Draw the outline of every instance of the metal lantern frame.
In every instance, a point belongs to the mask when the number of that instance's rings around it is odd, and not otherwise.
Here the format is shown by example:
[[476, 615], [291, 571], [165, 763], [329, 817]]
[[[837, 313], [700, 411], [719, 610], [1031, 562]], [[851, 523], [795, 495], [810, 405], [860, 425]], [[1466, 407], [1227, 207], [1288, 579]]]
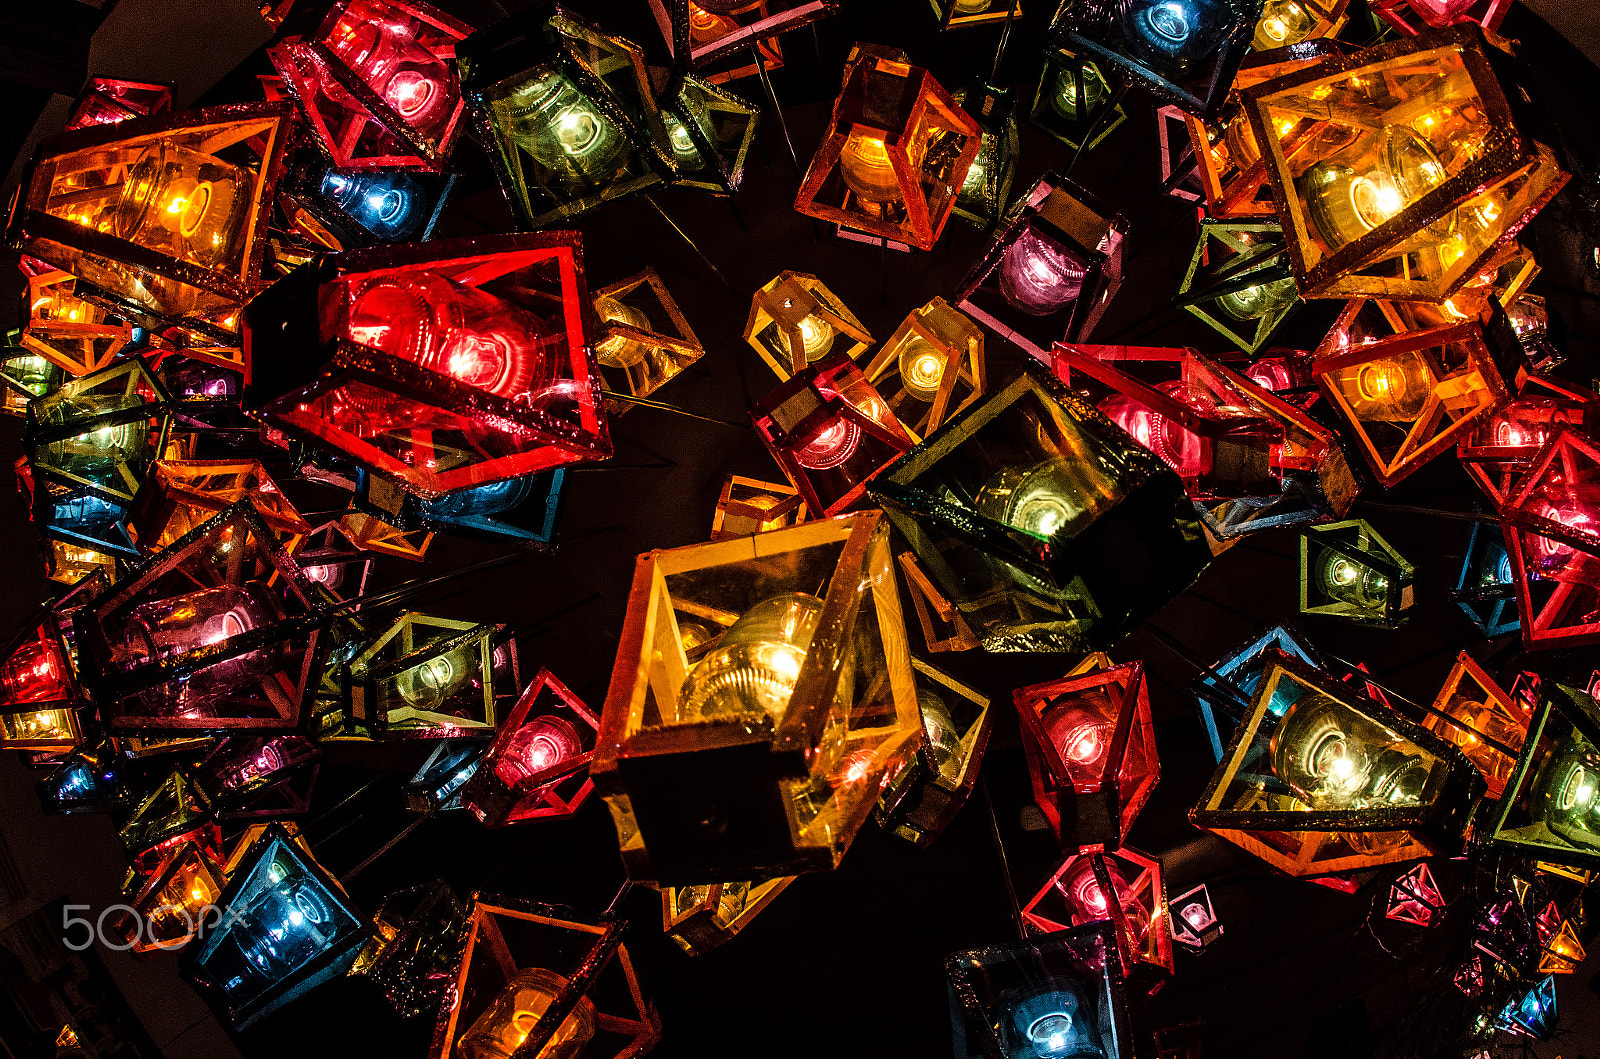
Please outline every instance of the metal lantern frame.
[[[608, 299], [646, 317], [647, 326], [636, 326], [624, 319], [602, 319], [593, 345], [597, 352], [597, 369], [608, 390], [626, 397], [648, 397], [703, 356], [706, 350], [654, 268], [648, 266], [641, 272], [591, 292], [596, 311]], [[642, 347], [642, 354], [636, 362], [617, 365], [607, 364], [603, 358], [608, 347], [628, 343]], [[620, 415], [632, 408], [634, 403], [614, 397], [605, 398], [609, 415]]]
[[1245, 643], [1202, 672], [1188, 688], [1195, 700], [1212, 747], [1214, 758], [1219, 765], [1230, 736], [1249, 713], [1256, 689], [1267, 665], [1277, 652], [1293, 657], [1314, 668], [1324, 668], [1320, 655], [1303, 634], [1284, 625], [1277, 625]]
[[[754, 294], [744, 331], [745, 339], [781, 381], [787, 381], [809, 364], [841, 352], [854, 360], [875, 341], [859, 320], [832, 291], [815, 276], [785, 270]], [[807, 353], [803, 324], [812, 318], [833, 330], [827, 348], [813, 355]]]
[[[1594, 760], [1600, 749], [1600, 705], [1587, 693], [1547, 678], [1539, 684], [1539, 704], [1533, 715], [1517, 765], [1500, 798], [1497, 811], [1485, 820], [1485, 834], [1494, 845], [1530, 859], [1581, 870], [1600, 869], [1600, 837], [1591, 832], [1583, 841], [1573, 841], [1548, 826], [1548, 813], [1539, 814], [1536, 788], [1546, 770], [1555, 768], [1564, 754], [1572, 754], [1580, 763]], [[1553, 807], [1560, 809], [1558, 799], [1549, 799]]]
[[[1120, 67], [1106, 64], [1110, 71], [1110, 78], [1098, 63], [1079, 52], [1051, 44], [1044, 49], [1045, 62], [1028, 113], [1028, 121], [1078, 153], [1092, 151], [1127, 120], [1127, 112], [1117, 95], [1122, 82]], [[1060, 88], [1068, 84], [1073, 112], [1070, 116], [1056, 106], [1058, 100], [1066, 101]], [[1099, 99], [1090, 100], [1090, 83], [1099, 85]]]
[[[897, 419], [913, 438], [918, 440], [935, 430], [948, 418], [981, 398], [989, 388], [982, 332], [975, 324], [941, 298], [937, 297], [908, 314], [893, 334], [882, 345], [865, 370], [867, 379], [884, 397]], [[939, 360], [937, 389], [930, 397], [911, 390], [899, 360], [912, 345], [919, 345]]]
[[[1414, 568], [1364, 520], [1354, 519], [1340, 522], [1305, 527], [1300, 534], [1300, 613], [1326, 615], [1383, 628], [1396, 628], [1410, 618], [1407, 612], [1414, 602]], [[1365, 607], [1329, 595], [1325, 589], [1314, 585], [1314, 567], [1321, 564], [1323, 555], [1330, 553], [1359, 567], [1376, 572], [1387, 581], [1381, 606]]]
[[[342, 673], [342, 703], [348, 731], [380, 739], [436, 739], [469, 736], [491, 738], [498, 724], [499, 715], [493, 668], [494, 645], [503, 633], [494, 623], [477, 623], [405, 611], [349, 660]], [[409, 705], [400, 685], [409, 680], [426, 686], [440, 667], [447, 671], [444, 697], [431, 708]], [[451, 658], [466, 662], [458, 681]]]
[[132, 340], [132, 326], [118, 319], [102, 305], [74, 297], [77, 279], [71, 273], [56, 270], [27, 277], [27, 317], [19, 333], [20, 345], [74, 376], [90, 374], [109, 366]]
[[979, 82], [952, 93], [952, 98], [978, 124], [980, 131], [979, 149], [952, 209], [952, 214], [987, 230], [998, 224], [1008, 208], [1021, 149], [1014, 89]]
[[[572, 816], [586, 801], [594, 785], [587, 774], [600, 721], [570, 689], [546, 669], [541, 669], [502, 722], [473, 775], [459, 792], [460, 802], [487, 827], [498, 827], [540, 819], [560, 819]], [[558, 720], [579, 740], [570, 753], [509, 782], [498, 767], [513, 751], [518, 733], [525, 728], [546, 720]]]
[[[1033, 932], [1048, 934], [1107, 918], [1115, 924], [1123, 971], [1131, 976], [1144, 963], [1170, 974], [1175, 970], [1167, 895], [1160, 861], [1126, 845], [1115, 851], [1080, 851], [1065, 858], [1021, 912], [1025, 923]], [[1087, 861], [1105, 906], [1103, 910], [1074, 908], [1062, 884], [1064, 880]], [[1146, 919], [1146, 937], [1141, 941], [1137, 940], [1122, 894], [1123, 890], [1142, 909]], [[1112, 877], [1113, 865], [1117, 877], [1124, 885], [1120, 891]]]
[[[1203, 218], [1195, 250], [1178, 291], [1182, 307], [1229, 340], [1244, 354], [1255, 354], [1265, 346], [1279, 326], [1303, 306], [1285, 258], [1282, 232], [1275, 223], [1244, 224], [1225, 219]], [[1264, 285], [1287, 282], [1292, 294], [1284, 304], [1273, 306], [1253, 320], [1234, 320], [1222, 306], [1222, 297]]]
[[[919, 690], [919, 713], [923, 695], [931, 694], [941, 700], [951, 718], [958, 742], [950, 757], [955, 769], [942, 768], [926, 739], [910, 763], [887, 779], [874, 814], [881, 828], [924, 849], [938, 838], [967, 801], [977, 783], [981, 763], [988, 746], [994, 722], [989, 698], [956, 678], [913, 656], [911, 660]], [[926, 733], [928, 725], [925, 715], [923, 725]]]
[[1488, 639], [1518, 632], [1521, 620], [1516, 604], [1517, 590], [1509, 553], [1500, 530], [1488, 528], [1485, 523], [1475, 522], [1464, 553], [1461, 570], [1451, 597]]

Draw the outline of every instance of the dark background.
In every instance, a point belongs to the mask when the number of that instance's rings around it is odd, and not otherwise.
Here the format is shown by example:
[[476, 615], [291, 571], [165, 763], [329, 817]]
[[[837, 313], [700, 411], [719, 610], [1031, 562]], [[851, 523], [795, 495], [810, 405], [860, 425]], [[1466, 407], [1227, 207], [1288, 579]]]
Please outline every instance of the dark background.
[[[1283, 532], [1254, 535], [1219, 557], [1197, 583], [1112, 653], [1146, 662], [1164, 775], [1130, 842], [1162, 860], [1171, 895], [1207, 881], [1227, 931], [1203, 956], [1178, 955], [1178, 974], [1138, 1012], [1144, 1028], [1203, 1021], [1206, 1056], [1352, 1056], [1387, 1053], [1403, 1019], [1438, 975], [1464, 917], [1458, 909], [1433, 933], [1364, 924], [1397, 871], [1384, 872], [1354, 897], [1284, 877], [1185, 821], [1213, 766], [1187, 687], [1197, 670], [1277, 621], [1297, 621], [1297, 538]], [[640, 889], [627, 898], [628, 946], [665, 1029], [659, 1057], [766, 1056], [929, 1057], [949, 1054], [944, 955], [1016, 937], [985, 803], [976, 797], [932, 848], [921, 852], [868, 825], [837, 872], [801, 878], [724, 949], [690, 959], [660, 932], [658, 895]], [[934, 294], [949, 296], [985, 246], [981, 232], [954, 218], [934, 252], [904, 256], [833, 239], [791, 207], [798, 181], [769, 112], [736, 203], [668, 189], [654, 198], [732, 281], [723, 285], [642, 198], [620, 201], [582, 219], [589, 284], [599, 288], [651, 264], [659, 270], [708, 352], [656, 396], [699, 414], [737, 423], [775, 381], [741, 336], [751, 292], [784, 268], [819, 275], [880, 339]], [[559, 550], [463, 580], [420, 607], [445, 616], [514, 624], [526, 677], [546, 665], [594, 708], [603, 701], [636, 553], [703, 541], [725, 476], [781, 477], [753, 432], [640, 407], [613, 421], [614, 460], [572, 474]], [[357, 879], [352, 894], [369, 911], [393, 888], [442, 876], [458, 887], [538, 897], [598, 915], [623, 881], [608, 813], [595, 797], [572, 820], [487, 831], [459, 812], [429, 821]], [[1153, 100], [1136, 87], [1124, 101], [1129, 119], [1079, 164], [1072, 175], [1131, 221], [1126, 280], [1094, 339], [1226, 351], [1220, 336], [1170, 304], [1194, 246], [1194, 207], [1161, 195]], [[329, 984], [242, 1035], [223, 1030], [176, 977], [170, 956], [142, 962], [106, 952], [106, 964], [167, 1056], [423, 1056], [432, 1024], [396, 1020], [356, 982]], [[1317, 645], [1369, 668], [1411, 699], [1431, 701], [1460, 648], [1514, 672], [1515, 641], [1487, 644], [1449, 598], [1471, 523], [1364, 507], [1362, 514], [1417, 567], [1417, 608], [1404, 630], [1383, 633], [1311, 617], [1305, 626]], [[939, 33], [925, 0], [844, 0], [841, 15], [783, 39], [787, 65], [772, 77], [803, 165], [817, 144], [851, 42], [899, 45], [953, 89], [990, 70], [998, 28]], [[126, 1], [97, 35], [90, 68], [99, 75], [180, 79], [179, 104], [256, 98], [265, 34], [245, 4]], [[0, 925], [62, 892], [98, 910], [115, 901], [124, 863], [107, 817], [41, 817], [27, 771], [10, 759], [0, 764], [0, 827], [31, 896], [0, 912]], [[1010, 689], [1061, 675], [1070, 659], [972, 653], [931, 659], [996, 698], [997, 729], [984, 768], [1016, 891], [1025, 904], [1060, 857], [1051, 836], [1021, 826], [1028, 795]], [[428, 748], [332, 749], [307, 833], [335, 874], [354, 866], [407, 823], [398, 789]], [[1592, 172], [1600, 149], [1590, 108], [1600, 92], [1600, 71], [1520, 5], [1503, 30], [1524, 43], [1575, 166]], [[1567, 346], [1580, 368], [1594, 354], [1600, 281], [1571, 230], [1576, 209], [1570, 189], [1527, 232], [1545, 270], [1534, 287], [1565, 322]], [[20, 498], [0, 490], [0, 631], [10, 633], [49, 593]], [[510, 216], [476, 143], [463, 138], [452, 162], [464, 175], [436, 237], [509, 230]], [[1534, 1050], [1541, 1056], [1600, 1054], [1592, 962], [1559, 984], [1563, 1036]], [[1448, 455], [1373, 501], [1463, 512], [1481, 501]], [[665, 63], [668, 55], [644, 0], [589, 0], [572, 6]], [[1026, 1], [1000, 75], [1028, 105], [1041, 65], [1043, 3]], [[377, 587], [488, 558], [505, 549], [440, 537], [423, 567], [384, 559]], [[1071, 161], [1069, 149], [1025, 124], [1016, 192]], [[1322, 301], [1290, 320], [1274, 344], [1310, 349], [1339, 307]], [[500, 17], [499, 3], [440, 0], [439, 6], [480, 27]], [[371, 781], [358, 812], [317, 819], [346, 792]], [[1018, 359], [997, 340], [988, 347], [992, 378], [1003, 382]], [[0, 460], [21, 454], [19, 420], [0, 420]], [[1447, 897], [1459, 898], [1461, 870], [1434, 865]], [[756, 80], [731, 86], [754, 102], [764, 101]]]

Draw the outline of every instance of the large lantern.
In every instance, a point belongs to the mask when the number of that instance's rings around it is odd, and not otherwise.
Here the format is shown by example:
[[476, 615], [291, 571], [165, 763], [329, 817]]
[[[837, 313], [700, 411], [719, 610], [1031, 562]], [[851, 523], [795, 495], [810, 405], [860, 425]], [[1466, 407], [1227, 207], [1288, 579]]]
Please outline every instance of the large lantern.
[[[629, 877], [670, 885], [767, 878], [834, 868], [872, 811], [887, 776], [912, 755], [923, 731], [888, 545], [888, 523], [877, 511], [714, 543], [649, 553], [640, 557], [590, 774], [610, 805]], [[721, 630], [715, 646], [690, 664], [685, 641]]]
[[925, 741], [912, 761], [887, 779], [876, 813], [882, 828], [921, 847], [932, 845], [965, 803], [976, 783], [993, 725], [989, 698], [914, 656], [911, 663], [916, 673], [918, 705]]
[[1187, 586], [1211, 560], [1176, 474], [1034, 364], [1015, 380], [954, 417], [871, 482], [870, 490], [908, 541], [927, 577], [992, 651], [1078, 650], [1115, 640]]
[[924, 68], [911, 65], [904, 51], [857, 43], [846, 62], [842, 90], [833, 107], [830, 130], [810, 164], [794, 204], [801, 213], [929, 251], [937, 241], [979, 149], [980, 128]]
[[1190, 814], [1190, 821], [1221, 836], [1292, 876], [1323, 875], [1459, 852], [1471, 815], [1485, 788], [1482, 777], [1457, 748], [1435, 734], [1281, 654], [1269, 662], [1261, 678], [1249, 716], [1232, 737], [1221, 764]]
[[1127, 846], [1115, 852], [1083, 852], [1067, 856], [1021, 913], [1027, 926], [1043, 935], [1103, 920], [1114, 922], [1125, 974], [1131, 975], [1144, 963], [1171, 974], [1174, 968], [1168, 903], [1160, 862]]
[[335, 0], [316, 29], [302, 37], [286, 37], [267, 52], [287, 88], [296, 96], [318, 143], [337, 167], [351, 169], [440, 169], [451, 150], [461, 122], [463, 103], [454, 61], [456, 44], [468, 35], [470, 27], [420, 0]]
[[867, 380], [883, 395], [891, 410], [912, 435], [919, 438], [938, 428], [947, 418], [982, 397], [988, 387], [983, 334], [968, 318], [937, 297], [910, 313], [874, 357], [866, 370]]
[[952, 98], [978, 124], [980, 131], [979, 149], [958, 192], [953, 214], [986, 229], [996, 226], [1009, 205], [1020, 152], [1020, 137], [1016, 114], [1016, 103], [1011, 90], [980, 82], [952, 93]]
[[786, 381], [806, 366], [838, 352], [854, 359], [875, 341], [845, 304], [815, 276], [785, 270], [755, 293], [743, 335], [747, 341], [781, 380]]
[[1521, 89], [1502, 80], [1500, 73], [1510, 62], [1474, 28], [1457, 27], [1323, 61], [1246, 89], [1243, 103], [1265, 162], [1296, 277], [1304, 296], [1318, 298], [1361, 294], [1441, 303], [1478, 275], [1492, 256], [1560, 189], [1567, 179], [1550, 148], [1534, 137], [1544, 124]]
[[1531, 859], [1588, 870], [1600, 867], [1600, 706], [1591, 695], [1551, 680], [1540, 681], [1540, 703], [1532, 719], [1522, 751], [1486, 832], [1493, 841]]
[[722, 945], [738, 934], [794, 880], [796, 876], [785, 876], [754, 884], [740, 881], [662, 888], [663, 929], [688, 955], [701, 955]]
[[[1303, 635], [1283, 625], [1278, 625], [1236, 649], [1202, 673], [1191, 686], [1217, 762], [1221, 762], [1225, 746], [1234, 730], [1248, 715], [1264, 671], [1277, 652], [1296, 658], [1312, 668], [1321, 668], [1320, 656]], [[1279, 716], [1288, 703], [1280, 700], [1269, 704], [1269, 710]]]
[[1305, 527], [1300, 536], [1300, 613], [1340, 617], [1364, 624], [1394, 629], [1410, 618], [1408, 612], [1414, 601], [1414, 568], [1362, 519]]
[[130, 515], [131, 533], [145, 553], [160, 551], [233, 504], [245, 500], [253, 506], [268, 526], [277, 533], [285, 550], [293, 554], [312, 528], [283, 494], [258, 460], [217, 460], [177, 461], [157, 460], [135, 499]]
[[547, 670], [542, 669], [523, 692], [460, 793], [461, 804], [487, 826], [494, 827], [538, 819], [572, 816], [587, 798], [593, 785], [587, 774], [599, 722], [579, 698]]
[[472, 735], [489, 738], [497, 724], [497, 691], [494, 668], [494, 642], [499, 634], [495, 624], [446, 619], [407, 611], [350, 660], [345, 670], [345, 715], [351, 728], [375, 738], [414, 738], [433, 739]]
[[[705, 354], [705, 350], [654, 268], [648, 267], [642, 272], [593, 292], [593, 307], [602, 329], [594, 347], [600, 373], [609, 390], [624, 397], [647, 397]], [[625, 400], [607, 399], [607, 411], [618, 416], [633, 406]]]
[[1279, 325], [1303, 304], [1288, 267], [1282, 232], [1275, 223], [1244, 224], [1223, 219], [1206, 219], [1201, 222], [1199, 239], [1179, 291], [1183, 307], [1231, 341], [1242, 352], [1253, 355], [1265, 345]]

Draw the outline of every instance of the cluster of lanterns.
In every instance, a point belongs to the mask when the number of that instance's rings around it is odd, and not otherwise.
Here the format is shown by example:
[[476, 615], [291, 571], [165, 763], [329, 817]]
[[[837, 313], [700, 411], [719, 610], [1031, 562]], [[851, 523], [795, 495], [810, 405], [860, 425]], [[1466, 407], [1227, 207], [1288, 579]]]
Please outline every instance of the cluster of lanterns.
[[[1161, 101], [1166, 187], [1204, 210], [1178, 302], [1228, 339], [1228, 353], [1092, 343], [1121, 281], [1129, 222], [1060, 172], [1012, 195], [1019, 141], [1013, 91], [979, 81], [952, 93], [898, 49], [857, 43], [794, 206], [847, 238], [930, 251], [953, 215], [988, 230], [989, 244], [957, 288], [917, 309], [881, 344], [822, 279], [786, 270], [754, 293], [743, 336], [776, 378], [750, 419], [787, 482], [729, 477], [703, 544], [640, 555], [605, 703], [595, 711], [545, 669], [525, 684], [506, 628], [410, 611], [365, 590], [376, 557], [424, 558], [436, 533], [542, 547], [554, 538], [569, 467], [610, 456], [609, 419], [655, 396], [705, 351], [654, 269], [590, 290], [578, 231], [540, 230], [666, 183], [726, 196], [738, 191], [759, 110], [723, 86], [782, 65], [781, 34], [837, 12], [826, 0], [650, 0], [675, 66], [653, 78], [639, 47], [550, 4], [477, 31], [416, 0], [336, 0], [289, 13], [272, 47], [264, 100], [175, 114], [161, 86], [98, 81], [29, 167], [6, 235], [28, 274], [28, 319], [0, 365], [8, 411], [27, 417], [22, 477], [60, 595], [16, 637], [0, 667], [0, 743], [51, 769], [40, 794], [53, 811], [126, 810], [131, 944], [170, 951], [241, 1027], [339, 974], [366, 975], [402, 1014], [436, 1014], [439, 1057], [576, 1056], [601, 1032], [612, 1055], [638, 1055], [661, 1035], [611, 915], [587, 924], [521, 898], [424, 886], [364, 915], [298, 831], [326, 742], [428, 740], [435, 748], [406, 789], [418, 814], [465, 810], [490, 828], [573, 814], [595, 791], [611, 809], [628, 878], [661, 890], [664, 928], [691, 954], [728, 942], [799, 873], [834, 869], [869, 818], [917, 846], [934, 842], [973, 789], [994, 722], [989, 698], [930, 663], [940, 651], [1061, 652], [1064, 676], [1013, 691], [1033, 796], [1064, 856], [1022, 911], [1025, 939], [948, 958], [957, 1056], [1134, 1056], [1128, 1005], [1174, 971], [1173, 944], [1201, 951], [1223, 933], [1205, 886], [1168, 901], [1159, 860], [1125, 843], [1161, 775], [1144, 666], [1103, 654], [1245, 535], [1289, 527], [1300, 533], [1301, 613], [1396, 629], [1415, 604], [1414, 566], [1350, 509], [1364, 487], [1394, 485], [1452, 447], [1497, 511], [1473, 530], [1453, 597], [1490, 638], [1519, 631], [1528, 650], [1600, 642], [1600, 446], [1594, 393], [1561, 381], [1531, 258], [1514, 236], [1566, 181], [1495, 29], [1505, 5], [1392, 0], [1372, 5], [1400, 36], [1361, 50], [1339, 42], [1347, 5], [1306, 0], [1066, 0], [1055, 13], [1029, 120], [1082, 153], [1123, 120], [1132, 82]], [[1189, 819], [1287, 874], [1335, 881], [1395, 864], [1387, 919], [1429, 930], [1447, 902], [1426, 860], [1486, 843], [1521, 857], [1454, 981], [1504, 1028], [1548, 1033], [1552, 974], [1573, 971], [1583, 952], [1565, 908], [1600, 863], [1600, 707], [1588, 691], [1525, 671], [1508, 692], [1465, 651], [1432, 704], [1413, 704], [1281, 625], [1206, 668], [1192, 686], [1217, 766]], [[523, 233], [431, 240], [454, 182], [448, 163], [464, 129], [474, 128]], [[1272, 348], [1276, 327], [1309, 298], [1350, 299], [1319, 349]], [[346, 493], [346, 509], [302, 515], [267, 467]], [[1014, 22], [1016, 4], [936, 2], [944, 28]], [[994, 380], [984, 348], [998, 339], [1023, 353], [1026, 369]]]

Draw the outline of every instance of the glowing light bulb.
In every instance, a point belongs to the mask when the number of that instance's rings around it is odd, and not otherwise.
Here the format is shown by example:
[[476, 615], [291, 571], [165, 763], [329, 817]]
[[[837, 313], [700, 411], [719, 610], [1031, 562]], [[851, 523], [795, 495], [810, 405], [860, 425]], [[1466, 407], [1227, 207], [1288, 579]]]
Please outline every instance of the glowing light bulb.
[[[649, 346], [641, 340], [620, 334], [610, 334], [595, 345], [596, 358], [601, 365], [617, 368], [628, 368], [640, 363], [648, 354]], [[612, 296], [603, 296], [595, 299], [594, 307], [603, 324], [621, 324], [643, 331], [649, 331], [650, 321], [642, 310], [625, 304]]]
[[801, 444], [791, 450], [795, 460], [802, 466], [812, 470], [831, 470], [846, 463], [857, 451], [862, 432], [859, 423], [842, 415], [838, 415], [824, 425]]
[[1047, 540], [1082, 517], [1096, 515], [1110, 498], [1087, 474], [1082, 461], [1060, 458], [1052, 458], [1030, 465], [1004, 468], [988, 480], [975, 498], [976, 510], [984, 517], [1019, 531]]
[[1043, 316], [1056, 312], [1075, 302], [1081, 293], [1087, 269], [1078, 257], [1050, 238], [1029, 227], [1005, 251], [999, 267], [1001, 292], [1007, 302], [1015, 308], [1030, 315]]
[[807, 364], [822, 359], [832, 347], [836, 333], [835, 328], [828, 322], [813, 312], [800, 320], [798, 326], [804, 356]]
[[1103, 1055], [1098, 1032], [1092, 1020], [1081, 1015], [1087, 1006], [1081, 984], [1071, 979], [1047, 977], [1011, 1001], [1008, 1016], [1002, 1020], [1002, 1050], [1007, 1059], [1068, 1059]]
[[1051, 108], [1061, 117], [1071, 121], [1094, 114], [1109, 94], [1109, 86], [1100, 70], [1093, 63], [1085, 63], [1081, 67], [1075, 62], [1059, 71], [1049, 100]]
[[[1429, 727], [1462, 750], [1465, 755], [1485, 776], [1490, 797], [1497, 796], [1504, 788], [1515, 766], [1517, 753], [1521, 750], [1526, 735], [1523, 727], [1502, 714], [1489, 703], [1478, 701], [1460, 693], [1451, 697], [1444, 714], [1460, 724], [1439, 723], [1436, 718], [1430, 718]], [[1510, 756], [1494, 748], [1485, 740], [1491, 740], [1504, 746], [1510, 751]]]
[[1310, 690], [1288, 707], [1270, 739], [1274, 773], [1300, 800], [1315, 810], [1338, 810], [1419, 805], [1433, 759], [1390, 728], [1321, 693]]
[[748, 610], [725, 631], [717, 647], [700, 660], [687, 674], [680, 696], [678, 712], [682, 721], [733, 719], [778, 724], [786, 710], [823, 609], [823, 600], [801, 593], [790, 593], [768, 599]]
[[[848, 188], [853, 191], [862, 205], [878, 211], [887, 204], [903, 201], [904, 195], [890, 158], [885, 138], [880, 134], [853, 132], [844, 143], [839, 159], [840, 175]], [[910, 163], [913, 173], [920, 164], [920, 160], [913, 158]]]
[[954, 14], [958, 16], [967, 16], [981, 13], [989, 9], [994, 0], [954, 0]]
[[1319, 563], [1317, 575], [1321, 588], [1328, 596], [1364, 611], [1381, 611], [1387, 600], [1389, 588], [1387, 578], [1372, 568], [1330, 549], [1324, 553]]
[[913, 336], [902, 347], [898, 360], [899, 371], [905, 392], [920, 401], [931, 402], [937, 394], [946, 368], [946, 358], [928, 342], [922, 338]]
[[1217, 300], [1218, 307], [1229, 316], [1240, 321], [1256, 320], [1287, 307], [1292, 304], [1299, 294], [1293, 277], [1286, 277], [1263, 284], [1253, 285], [1221, 296]]
[[1318, 21], [1315, 15], [1296, 0], [1268, 0], [1262, 10], [1262, 16], [1256, 28], [1252, 46], [1257, 50], [1266, 50], [1300, 43], [1307, 39], [1316, 26]]
[[1351, 415], [1358, 420], [1378, 422], [1411, 422], [1420, 415], [1433, 393], [1433, 378], [1426, 359], [1418, 353], [1403, 353], [1343, 369], [1333, 376], [1333, 381], [1350, 408]]
[[[1336, 250], [1390, 220], [1445, 182], [1448, 174], [1429, 142], [1405, 126], [1387, 126], [1374, 143], [1369, 136], [1358, 138], [1352, 146], [1312, 165], [1299, 180], [1315, 230]], [[1427, 231], [1443, 239], [1456, 225], [1454, 211], [1430, 226]]]
[[[456, 1047], [461, 1059], [512, 1059], [567, 983], [565, 978], [546, 969], [532, 968], [518, 971], [460, 1039]], [[597, 1030], [593, 1003], [586, 997], [582, 997], [535, 1059], [577, 1059]]]
[[567, 77], [552, 70], [533, 78], [495, 106], [502, 114], [509, 137], [543, 167], [539, 182], [562, 192], [592, 192], [605, 185], [626, 166], [629, 154], [627, 139], [615, 123]]
[[1600, 752], [1581, 734], [1574, 732], [1562, 747], [1545, 756], [1531, 784], [1530, 808], [1535, 820], [1543, 822], [1550, 831], [1572, 845], [1591, 850], [1600, 849]]
[[514, 789], [520, 788], [536, 775], [557, 765], [572, 759], [582, 752], [582, 745], [577, 731], [565, 718], [550, 716], [535, 719], [523, 725], [509, 741], [495, 767], [495, 775], [503, 782]]
[[428, 659], [401, 672], [396, 679], [396, 687], [401, 697], [408, 706], [421, 710], [437, 709], [465, 684], [476, 668], [466, 648], [456, 648], [443, 655]]

